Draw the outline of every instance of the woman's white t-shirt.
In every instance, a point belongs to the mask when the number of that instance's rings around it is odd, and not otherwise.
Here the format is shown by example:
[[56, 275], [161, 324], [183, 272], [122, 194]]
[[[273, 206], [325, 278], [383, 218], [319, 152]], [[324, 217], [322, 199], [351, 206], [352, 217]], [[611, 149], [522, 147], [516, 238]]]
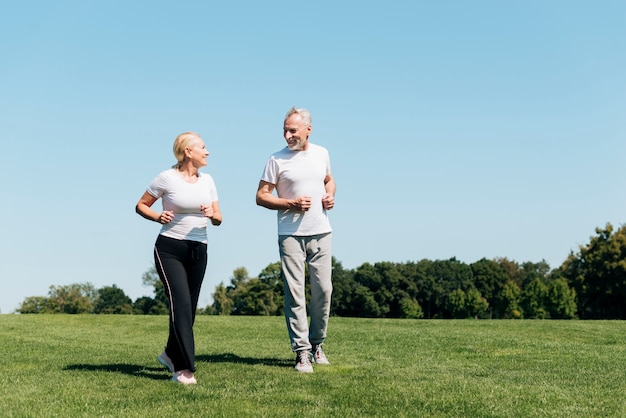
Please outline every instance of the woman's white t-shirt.
[[147, 192], [153, 197], [162, 199], [163, 211], [174, 211], [174, 219], [170, 222], [163, 225], [160, 234], [168, 237], [202, 242], [207, 243], [206, 227], [208, 219], [201, 210], [201, 205], [210, 206], [213, 201], [218, 201], [217, 190], [213, 179], [210, 175], [203, 173], [198, 173], [198, 180], [194, 183], [188, 182], [181, 177], [177, 170], [172, 168], [162, 172], [148, 185]]

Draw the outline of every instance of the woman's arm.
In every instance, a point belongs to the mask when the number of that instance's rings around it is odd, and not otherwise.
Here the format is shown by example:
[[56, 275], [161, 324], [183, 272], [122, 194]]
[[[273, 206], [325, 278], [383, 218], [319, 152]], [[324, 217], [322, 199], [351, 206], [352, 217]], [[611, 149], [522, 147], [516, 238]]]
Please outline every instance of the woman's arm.
[[146, 191], [139, 200], [136, 206], [136, 213], [137, 213], [146, 219], [163, 224], [166, 224], [170, 222], [174, 219], [174, 215], [173, 211], [164, 211], [159, 213], [150, 208], [158, 199], [151, 195]]

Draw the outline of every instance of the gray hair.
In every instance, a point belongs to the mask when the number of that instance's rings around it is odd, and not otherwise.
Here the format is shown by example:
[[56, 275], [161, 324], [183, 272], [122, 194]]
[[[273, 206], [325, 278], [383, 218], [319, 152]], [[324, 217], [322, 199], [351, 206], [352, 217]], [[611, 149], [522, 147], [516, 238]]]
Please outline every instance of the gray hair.
[[292, 116], [292, 115], [297, 114], [302, 118], [303, 123], [307, 126], [312, 126], [312, 120], [310, 112], [307, 109], [303, 108], [298, 108], [294, 106], [294, 107], [290, 108], [285, 117], [285, 120]]

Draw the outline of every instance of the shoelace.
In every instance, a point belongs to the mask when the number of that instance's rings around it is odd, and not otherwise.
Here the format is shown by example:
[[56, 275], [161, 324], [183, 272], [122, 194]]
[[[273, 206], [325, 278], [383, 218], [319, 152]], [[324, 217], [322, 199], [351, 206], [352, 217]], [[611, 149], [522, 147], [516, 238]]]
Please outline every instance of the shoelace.
[[299, 363], [306, 365], [311, 364], [311, 362], [307, 351], [300, 351], [298, 354], [298, 359]]
[[321, 345], [315, 348], [314, 353], [315, 358], [322, 358], [324, 357], [324, 353], [322, 349]]

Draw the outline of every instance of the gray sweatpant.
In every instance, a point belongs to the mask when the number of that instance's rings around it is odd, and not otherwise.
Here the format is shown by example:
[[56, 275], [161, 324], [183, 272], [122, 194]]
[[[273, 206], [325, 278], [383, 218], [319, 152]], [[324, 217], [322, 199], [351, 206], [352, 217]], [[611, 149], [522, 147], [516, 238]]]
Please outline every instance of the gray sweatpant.
[[[311, 236], [278, 236], [279, 247], [284, 285], [284, 310], [287, 327], [293, 351], [311, 350], [313, 345], [322, 344], [326, 337], [331, 302], [332, 286], [331, 278], [332, 274], [331, 233]], [[310, 315], [311, 319], [309, 328], [307, 313], [305, 287], [305, 264], [308, 265], [311, 288]]]

